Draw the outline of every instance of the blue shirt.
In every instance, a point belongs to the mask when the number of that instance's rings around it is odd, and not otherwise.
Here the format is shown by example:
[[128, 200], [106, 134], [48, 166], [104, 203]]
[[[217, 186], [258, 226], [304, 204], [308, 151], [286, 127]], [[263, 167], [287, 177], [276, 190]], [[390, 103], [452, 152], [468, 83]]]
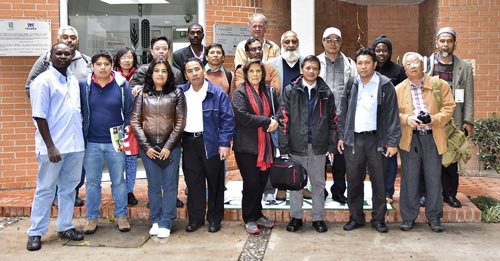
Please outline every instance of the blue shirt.
[[[47, 120], [51, 136], [55, 146], [61, 154], [84, 151], [84, 142], [82, 128], [82, 120], [80, 104], [80, 96], [78, 82], [70, 70], [67, 70], [66, 76], [63, 75], [53, 67], [51, 65], [48, 70], [39, 75], [31, 84], [30, 93], [30, 99], [32, 110], [32, 118], [42, 118]], [[36, 154], [47, 155], [47, 148], [39, 131], [35, 119], [34, 123], [37, 128], [35, 136], [36, 150]]]
[[372, 77], [366, 85], [362, 83], [359, 75], [357, 76], [358, 86], [358, 92], [357, 99], [358, 99], [356, 107], [354, 128], [354, 132], [358, 133], [361, 132], [372, 131], [377, 129], [377, 104], [378, 90], [380, 78], [375, 72]]

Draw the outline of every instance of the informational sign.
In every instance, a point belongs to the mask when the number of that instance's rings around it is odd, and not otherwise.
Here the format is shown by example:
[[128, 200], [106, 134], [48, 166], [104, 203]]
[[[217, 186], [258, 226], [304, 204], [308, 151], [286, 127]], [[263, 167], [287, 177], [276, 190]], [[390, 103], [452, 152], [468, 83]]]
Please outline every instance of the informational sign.
[[234, 55], [238, 43], [249, 38], [251, 34], [248, 26], [242, 26], [222, 24], [214, 24], [214, 38], [213, 42], [221, 44], [223, 47], [226, 55]]
[[48, 20], [0, 20], [0, 56], [38, 56], [51, 48], [51, 22]]

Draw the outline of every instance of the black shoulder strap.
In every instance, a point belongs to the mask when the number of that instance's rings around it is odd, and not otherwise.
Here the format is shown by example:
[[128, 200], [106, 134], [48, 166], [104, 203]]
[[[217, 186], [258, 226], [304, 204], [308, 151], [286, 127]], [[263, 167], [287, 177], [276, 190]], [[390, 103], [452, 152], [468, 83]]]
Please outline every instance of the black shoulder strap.
[[230, 70], [226, 68], [223, 68], [226, 76], [227, 82], [228, 80], [229, 87], [231, 87], [232, 78], [232, 74]]

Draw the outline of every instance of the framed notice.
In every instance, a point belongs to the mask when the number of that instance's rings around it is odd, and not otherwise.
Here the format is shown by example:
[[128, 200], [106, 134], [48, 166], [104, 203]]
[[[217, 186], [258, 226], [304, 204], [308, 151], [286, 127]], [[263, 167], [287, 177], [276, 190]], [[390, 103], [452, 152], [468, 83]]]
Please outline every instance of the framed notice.
[[244, 26], [231, 25], [223, 24], [214, 24], [214, 38], [213, 42], [221, 44], [223, 47], [226, 55], [234, 55], [238, 43], [249, 38], [251, 34], [249, 30], [248, 25]]
[[50, 20], [0, 20], [0, 56], [38, 56], [51, 48], [51, 24]]

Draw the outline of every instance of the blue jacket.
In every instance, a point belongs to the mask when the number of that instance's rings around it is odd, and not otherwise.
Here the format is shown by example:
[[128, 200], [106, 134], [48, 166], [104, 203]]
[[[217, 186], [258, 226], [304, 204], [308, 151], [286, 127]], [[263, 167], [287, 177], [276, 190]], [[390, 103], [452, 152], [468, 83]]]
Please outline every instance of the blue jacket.
[[[130, 118], [133, 106], [134, 100], [131, 90], [127, 81], [120, 73], [113, 72], [115, 77], [114, 80], [121, 90], [122, 112], [123, 121], [123, 125], [126, 126], [130, 124]], [[86, 78], [79, 81], [80, 90], [80, 94], [81, 108], [83, 120], [83, 133], [85, 141], [87, 140], [88, 133], [90, 122], [90, 108], [89, 104], [90, 86], [92, 79], [92, 72]]]
[[[222, 88], [212, 84], [210, 81], [206, 80], [208, 82], [208, 86], [206, 98], [202, 101], [203, 117], [203, 136], [205, 145], [206, 157], [209, 158], [219, 154], [218, 147], [230, 147], [230, 143], [234, 135], [235, 125], [233, 113], [228, 96], [222, 89]], [[185, 93], [191, 86], [190, 82], [177, 86]], [[189, 104], [187, 104], [188, 110], [189, 108]]]

